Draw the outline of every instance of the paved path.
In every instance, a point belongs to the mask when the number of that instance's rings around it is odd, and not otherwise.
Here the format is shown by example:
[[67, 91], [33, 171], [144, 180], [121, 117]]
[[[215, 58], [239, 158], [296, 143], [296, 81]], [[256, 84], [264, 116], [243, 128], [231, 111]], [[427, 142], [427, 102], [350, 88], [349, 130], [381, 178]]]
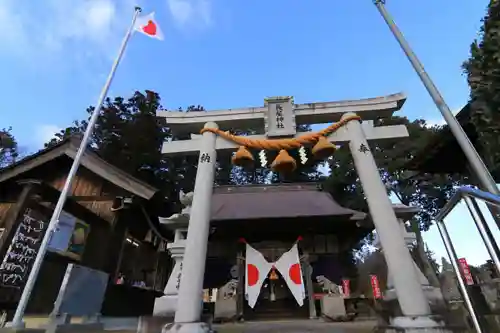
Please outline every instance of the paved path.
[[279, 332], [288, 333], [372, 333], [375, 325], [374, 322], [330, 323], [327, 323], [319, 321], [307, 320], [298, 320], [294, 321], [262, 322], [247, 322], [240, 324], [232, 324], [214, 325], [214, 327], [218, 333], [275, 333]]

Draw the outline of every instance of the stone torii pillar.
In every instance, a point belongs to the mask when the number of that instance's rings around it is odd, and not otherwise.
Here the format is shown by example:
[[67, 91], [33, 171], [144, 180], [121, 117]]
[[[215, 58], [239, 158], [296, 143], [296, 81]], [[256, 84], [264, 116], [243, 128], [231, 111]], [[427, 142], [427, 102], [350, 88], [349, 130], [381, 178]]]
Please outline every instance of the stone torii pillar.
[[[441, 324], [434, 321], [431, 317], [431, 310], [427, 299], [421, 287], [420, 280], [400, 228], [399, 222], [393, 209], [392, 205], [372, 154], [369, 148], [365, 133], [360, 123], [352, 120], [344, 126], [349, 133], [349, 146], [358, 175], [360, 179], [372, 219], [374, 223], [388, 268], [391, 275], [398, 300], [404, 317], [393, 318], [392, 323], [399, 331], [408, 332], [446, 332]], [[353, 116], [353, 113], [346, 113], [343, 117]]]
[[199, 154], [198, 167], [195, 184], [193, 204], [189, 224], [175, 323], [164, 329], [170, 332], [208, 332], [210, 327], [200, 321], [202, 306], [202, 293], [209, 229], [216, 154], [217, 150], [237, 150], [238, 144], [206, 130], [201, 136], [195, 134], [204, 128], [220, 128], [223, 132], [235, 128], [259, 128], [263, 134], [245, 137], [252, 139], [264, 139], [275, 137], [295, 137], [305, 134], [296, 132], [296, 124], [305, 124], [332, 123], [358, 114], [364, 121], [363, 125], [357, 121], [351, 121], [327, 137], [328, 141], [337, 143], [348, 142], [368, 203], [373, 220], [381, 241], [389, 268], [394, 274], [394, 282], [400, 304], [405, 317], [396, 322], [407, 331], [442, 332], [433, 328], [438, 326], [430, 318], [430, 309], [423, 293], [409, 253], [400, 231], [397, 219], [368, 146], [367, 140], [391, 139], [409, 136], [405, 125], [385, 126], [374, 126], [373, 120], [392, 116], [393, 112], [400, 109], [405, 100], [404, 94], [353, 101], [300, 104], [294, 104], [292, 97], [278, 97], [266, 99], [264, 107], [211, 111], [187, 112], [158, 111], [157, 116], [164, 117], [172, 132], [192, 133], [191, 140], [165, 142], [161, 151], [165, 154]]
[[[179, 289], [177, 308], [174, 325], [169, 329], [174, 332], [208, 332], [210, 329], [206, 323], [200, 322], [203, 302], [203, 282], [205, 269], [211, 211], [211, 203], [215, 171], [216, 151], [216, 135], [210, 132], [206, 132], [202, 135], [198, 166], [196, 176], [192, 208], [188, 228], [188, 236], [186, 240], [186, 244], [183, 267]], [[204, 127], [211, 128], [217, 128], [217, 124], [208, 121]]]

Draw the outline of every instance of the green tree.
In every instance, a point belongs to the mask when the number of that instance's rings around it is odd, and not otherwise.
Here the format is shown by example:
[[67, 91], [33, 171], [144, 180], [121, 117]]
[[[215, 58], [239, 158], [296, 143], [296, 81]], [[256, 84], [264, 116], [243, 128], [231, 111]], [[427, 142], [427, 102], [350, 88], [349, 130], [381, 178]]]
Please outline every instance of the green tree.
[[483, 19], [479, 37], [471, 44], [469, 59], [463, 64], [463, 68], [467, 77], [470, 88], [470, 93], [471, 121], [475, 128], [481, 155], [487, 166], [492, 171], [496, 169], [500, 166], [500, 70], [499, 62], [500, 58], [500, 1], [491, 0], [487, 8], [487, 13]]
[[[196, 156], [171, 157], [165, 158], [160, 151], [164, 141], [182, 139], [173, 135], [168, 127], [164, 126], [161, 119], [156, 117], [156, 111], [162, 109], [159, 95], [151, 90], [144, 93], [136, 92], [128, 99], [120, 97], [106, 99], [92, 135], [90, 145], [102, 158], [132, 175], [161, 189], [166, 196], [175, 200], [180, 189], [192, 188], [196, 171], [195, 165], [197, 160]], [[54, 139], [47, 143], [46, 148], [72, 135], [82, 134], [87, 126], [87, 121], [75, 121], [72, 125], [56, 134]], [[186, 110], [186, 112], [202, 110], [202, 107], [190, 106]], [[90, 106], [87, 110], [89, 116], [95, 109]]]
[[[404, 167], [413, 157], [427, 145], [430, 139], [440, 128], [436, 126], [428, 126], [424, 120], [417, 120], [411, 121], [404, 117], [394, 117], [389, 119], [378, 120], [378, 125], [394, 125], [401, 124], [407, 127], [409, 134], [407, 138], [389, 141], [371, 142], [370, 147], [382, 178], [386, 185], [388, 194], [394, 194], [404, 205], [420, 207], [420, 211], [411, 221], [413, 231], [416, 233], [417, 241], [414, 251], [422, 265], [424, 273], [432, 285], [438, 285], [435, 270], [426, 253], [421, 231], [428, 230], [432, 222], [432, 218], [445, 204], [453, 193], [453, 188], [459, 183], [460, 178], [448, 175], [426, 175], [426, 179], [409, 177]], [[330, 162], [331, 174], [325, 182], [325, 187], [341, 205], [357, 210], [368, 212], [366, 200], [347, 146], [343, 146], [335, 153], [334, 157]], [[362, 240], [355, 251], [363, 257], [367, 256], [369, 251], [362, 251], [372, 242], [371, 235], [366, 239]]]
[[[382, 178], [387, 186], [388, 194], [393, 191], [403, 204], [417, 206], [422, 209], [417, 217], [421, 230], [427, 230], [431, 224], [432, 216], [443, 207], [450, 197], [454, 187], [460, 179], [445, 175], [430, 175], [424, 180], [410, 177], [404, 167], [415, 155], [425, 147], [429, 140], [440, 128], [435, 126], [428, 126], [424, 120], [417, 120], [411, 121], [404, 117], [395, 117], [379, 120], [377, 125], [405, 125], [409, 133], [408, 137], [396, 140], [374, 142], [370, 142], [370, 147]], [[329, 162], [331, 173], [325, 182], [325, 187], [335, 198], [340, 204], [353, 209], [364, 211], [368, 211], [366, 201], [348, 147], [342, 146]]]
[[3, 168], [15, 162], [19, 155], [19, 149], [18, 144], [12, 132], [12, 127], [0, 129], [0, 168]]
[[[198, 158], [196, 155], [164, 157], [161, 153], [162, 142], [189, 139], [189, 135], [181, 136], [173, 134], [169, 127], [165, 125], [163, 120], [156, 117], [156, 110], [164, 110], [160, 103], [160, 96], [156, 93], [148, 90], [144, 93], [136, 92], [128, 99], [120, 97], [106, 99], [92, 136], [90, 146], [104, 159], [136, 177], [162, 189], [169, 198], [176, 199], [179, 190], [189, 191], [193, 189]], [[284, 179], [280, 179], [267, 168], [259, 167], [258, 151], [255, 151], [256, 168], [250, 170], [234, 167], [231, 163], [231, 153], [219, 151], [216, 166], [216, 185], [239, 185], [253, 183], [255, 184], [285, 180], [290, 181], [306, 181], [311, 178], [316, 179], [320, 177], [316, 167], [316, 163], [310, 163], [300, 168], [294, 176]], [[55, 135], [54, 139], [47, 143], [46, 147], [53, 145], [70, 136], [83, 133], [88, 123], [84, 120], [75, 122]], [[235, 128], [230, 130], [233, 134], [242, 135], [249, 135], [256, 134], [255, 129], [239, 129]], [[191, 105], [184, 110], [180, 107], [177, 111], [194, 112], [205, 111], [202, 106]], [[303, 126], [298, 130], [305, 131], [310, 127]], [[87, 111], [89, 116], [94, 109], [90, 107]]]

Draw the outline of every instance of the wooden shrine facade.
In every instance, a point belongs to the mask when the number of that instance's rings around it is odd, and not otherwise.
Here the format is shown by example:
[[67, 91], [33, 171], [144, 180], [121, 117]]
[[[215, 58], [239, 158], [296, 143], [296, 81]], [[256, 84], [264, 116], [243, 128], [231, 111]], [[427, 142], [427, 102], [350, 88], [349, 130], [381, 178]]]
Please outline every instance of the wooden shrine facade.
[[[147, 314], [151, 313], [155, 297], [160, 294], [154, 290], [162, 290], [170, 260], [162, 250], [165, 245], [160, 234], [153, 232], [156, 227], [155, 211], [158, 190], [107, 163], [89, 149], [84, 156], [63, 211], [58, 227], [49, 244], [49, 251], [44, 260], [39, 277], [27, 309], [27, 314], [47, 315], [51, 311], [68, 263], [74, 263], [107, 272], [110, 277], [102, 310], [102, 315], [125, 316]], [[0, 309], [11, 312], [16, 306], [37, 252], [39, 244], [48, 224], [80, 142], [79, 138], [73, 137], [24, 159], [0, 171], [0, 261]], [[117, 285], [118, 274], [125, 274], [128, 283]], [[139, 281], [143, 288], [135, 288], [130, 285]]]

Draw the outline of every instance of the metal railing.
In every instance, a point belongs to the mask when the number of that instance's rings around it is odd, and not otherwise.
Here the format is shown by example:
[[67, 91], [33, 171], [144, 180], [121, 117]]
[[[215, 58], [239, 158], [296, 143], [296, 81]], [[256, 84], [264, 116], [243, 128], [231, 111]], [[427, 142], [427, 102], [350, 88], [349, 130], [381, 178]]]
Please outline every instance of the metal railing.
[[452, 265], [454, 271], [457, 277], [460, 289], [474, 326], [478, 333], [485, 332], [480, 324], [478, 316], [475, 310], [466, 286], [465, 278], [460, 269], [458, 257], [447, 229], [445, 225], [444, 220], [460, 201], [464, 200], [491, 258], [494, 263], [498, 273], [500, 273], [500, 263], [498, 246], [476, 200], [479, 199], [487, 204], [500, 209], [500, 197], [490, 193], [468, 187], [460, 187], [450, 200], [436, 216], [435, 221], [444, 244]]

